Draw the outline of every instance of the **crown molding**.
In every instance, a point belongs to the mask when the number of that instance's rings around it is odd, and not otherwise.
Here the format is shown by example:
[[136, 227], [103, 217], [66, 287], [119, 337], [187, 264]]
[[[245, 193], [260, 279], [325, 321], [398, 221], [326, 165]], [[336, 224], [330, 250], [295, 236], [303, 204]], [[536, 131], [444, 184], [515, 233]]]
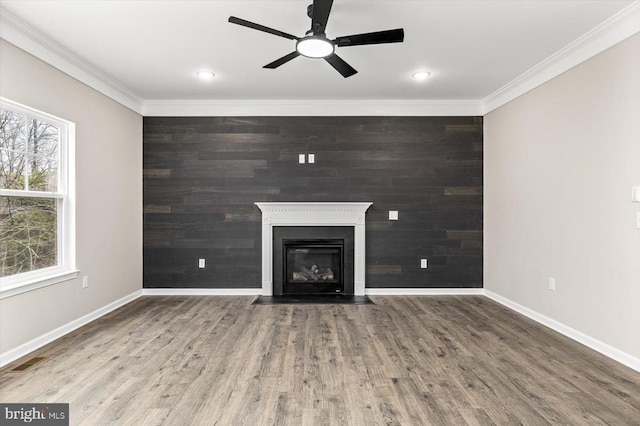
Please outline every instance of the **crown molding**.
[[479, 100], [149, 100], [144, 102], [143, 115], [148, 116], [473, 116], [482, 115], [483, 103]]
[[620, 42], [640, 32], [640, 1], [636, 1], [630, 5], [538, 64], [488, 96], [483, 101], [483, 115], [504, 105], [514, 99], [549, 81], [557, 76], [602, 52]]
[[86, 61], [63, 46], [53, 40], [0, 5], [0, 37], [10, 43], [65, 73], [130, 109], [141, 114], [143, 100], [133, 92]]
[[565, 47], [483, 99], [473, 100], [144, 100], [135, 93], [63, 46], [54, 41], [4, 8], [0, 5], [0, 37], [130, 109], [144, 116], [473, 116], [484, 115], [543, 84], [564, 72], [589, 59], [640, 31], [640, 1], [636, 0], [630, 5]]

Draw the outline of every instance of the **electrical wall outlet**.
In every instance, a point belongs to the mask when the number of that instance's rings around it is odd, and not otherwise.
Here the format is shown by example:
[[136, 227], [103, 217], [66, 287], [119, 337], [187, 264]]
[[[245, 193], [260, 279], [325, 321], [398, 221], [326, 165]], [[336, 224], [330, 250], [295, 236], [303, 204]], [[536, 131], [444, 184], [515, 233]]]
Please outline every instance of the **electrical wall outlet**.
[[635, 186], [633, 187], [632, 188], [632, 202], [640, 202], [640, 186]]
[[315, 163], [315, 154], [309, 154], [307, 155], [308, 163], [311, 164]]
[[306, 158], [305, 154], [299, 154], [299, 164], [305, 164], [306, 160]]
[[550, 277], [548, 282], [549, 290], [555, 291], [556, 289], [556, 282], [555, 278], [551, 277]]
[[205, 259], [201, 258], [198, 261], [198, 268], [203, 269], [205, 268]]
[[82, 286], [83, 288], [87, 288], [89, 285], [89, 279], [86, 275], [82, 277]]
[[426, 269], [428, 266], [427, 260], [428, 259], [424, 258], [420, 260], [422, 261], [421, 262], [420, 266], [422, 269]]
[[398, 211], [389, 211], [389, 220], [398, 220]]

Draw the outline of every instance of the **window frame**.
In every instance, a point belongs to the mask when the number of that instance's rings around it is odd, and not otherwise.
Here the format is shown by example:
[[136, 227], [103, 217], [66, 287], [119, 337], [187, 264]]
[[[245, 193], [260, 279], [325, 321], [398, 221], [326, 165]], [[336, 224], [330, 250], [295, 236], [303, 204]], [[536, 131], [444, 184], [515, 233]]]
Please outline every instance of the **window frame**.
[[58, 174], [57, 191], [53, 192], [7, 189], [0, 188], [0, 197], [30, 197], [56, 200], [57, 227], [56, 231], [57, 257], [57, 265], [0, 278], [0, 300], [40, 288], [76, 278], [78, 274], [76, 267], [75, 206], [75, 123], [68, 121], [0, 96], [0, 108], [5, 109], [54, 126], [59, 129], [58, 150]]

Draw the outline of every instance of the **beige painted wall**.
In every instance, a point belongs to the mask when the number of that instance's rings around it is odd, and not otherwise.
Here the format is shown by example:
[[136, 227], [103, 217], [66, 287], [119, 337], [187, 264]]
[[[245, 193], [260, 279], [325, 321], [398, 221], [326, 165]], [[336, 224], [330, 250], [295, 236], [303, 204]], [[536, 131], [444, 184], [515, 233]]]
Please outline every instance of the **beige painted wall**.
[[[78, 278], [6, 299], [0, 300], [0, 353], [3, 353], [133, 293], [142, 288], [142, 117], [74, 79], [0, 39], [0, 95], [9, 99], [74, 122], [76, 126], [77, 267], [81, 270]], [[81, 278], [88, 274], [90, 286], [86, 289], [82, 289]]]
[[[484, 173], [485, 181], [484, 284], [486, 289], [568, 326], [636, 358], [640, 358], [640, 232], [635, 223], [640, 204], [631, 202], [632, 185], [640, 185], [640, 34], [626, 40], [487, 115], [484, 122], [485, 158]], [[548, 289], [548, 277], [556, 277], [556, 292]]]

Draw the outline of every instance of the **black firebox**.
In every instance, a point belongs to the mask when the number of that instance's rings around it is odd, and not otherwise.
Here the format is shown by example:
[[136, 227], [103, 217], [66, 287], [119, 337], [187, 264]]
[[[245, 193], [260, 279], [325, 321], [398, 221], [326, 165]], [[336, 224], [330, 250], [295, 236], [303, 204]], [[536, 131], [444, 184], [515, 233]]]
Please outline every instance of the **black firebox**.
[[283, 285], [284, 294], [305, 294], [344, 293], [344, 283], [342, 277], [342, 272], [344, 265], [344, 239], [330, 239], [296, 240], [284, 239], [283, 243], [284, 265]]
[[316, 227], [303, 226], [299, 227], [274, 227], [273, 267], [274, 275], [274, 296], [312, 294], [330, 294], [353, 295], [354, 290], [353, 279], [353, 227]]

